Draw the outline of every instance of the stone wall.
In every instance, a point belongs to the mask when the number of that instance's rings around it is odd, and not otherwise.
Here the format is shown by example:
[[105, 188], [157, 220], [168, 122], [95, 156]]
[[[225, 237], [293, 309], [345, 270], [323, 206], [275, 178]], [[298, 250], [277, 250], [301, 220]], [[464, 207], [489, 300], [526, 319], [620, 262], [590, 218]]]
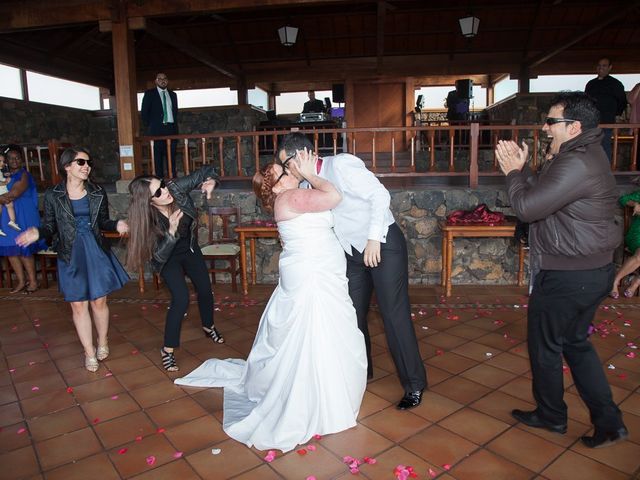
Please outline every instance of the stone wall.
[[[67, 143], [88, 148], [96, 161], [93, 172], [94, 179], [102, 183], [112, 183], [120, 178], [119, 152], [117, 136], [117, 117], [112, 111], [100, 111], [96, 112], [0, 97], [0, 144], [9, 143], [42, 145], [46, 146], [49, 140], [54, 139], [61, 143]], [[252, 131], [266, 116], [262, 110], [249, 106], [230, 106], [180, 110], [180, 134], [194, 134], [218, 131], [232, 132], [237, 131]], [[235, 167], [235, 139], [225, 141], [224, 153], [225, 166], [232, 175]], [[253, 145], [251, 140], [245, 140], [242, 147], [245, 155], [253, 157]], [[180, 163], [182, 154], [178, 148], [178, 160]], [[217, 162], [217, 146], [213, 158]], [[199, 145], [195, 146], [194, 151], [199, 151]]]
[[65, 107], [0, 97], [0, 143], [34, 144], [46, 146], [49, 140], [54, 139], [62, 143], [68, 143], [88, 148], [96, 161], [93, 174], [98, 182], [112, 182], [119, 178], [119, 166], [117, 142], [117, 124], [113, 115]]
[[[470, 209], [481, 203], [485, 203], [493, 210], [511, 214], [505, 190], [498, 188], [483, 188], [476, 190], [460, 188], [441, 189], [391, 190], [392, 199], [391, 208], [398, 223], [404, 232], [407, 239], [409, 255], [409, 275], [411, 284], [439, 284], [441, 267], [441, 236], [437, 221], [445, 219], [446, 215], [457, 209]], [[517, 271], [517, 249], [513, 238], [498, 238], [470, 239], [457, 238], [454, 244], [454, 260], [452, 270], [454, 284], [506, 284], [515, 283]], [[238, 205], [243, 215], [242, 222], [272, 219], [262, 213], [253, 194], [246, 191], [219, 189], [208, 204], [220, 206]], [[256, 241], [257, 249], [257, 282], [262, 283], [276, 283], [278, 278], [278, 261], [280, 250], [279, 242], [274, 239], [261, 239]], [[128, 202], [127, 194], [113, 194], [109, 196], [113, 216], [122, 218]], [[205, 225], [198, 231], [201, 245], [206, 243], [207, 231]], [[202, 194], [194, 192], [193, 197], [198, 207], [203, 205]], [[634, 188], [622, 187], [621, 194], [626, 193]], [[206, 219], [201, 217], [201, 226], [206, 224]], [[221, 278], [225, 283], [229, 279]], [[621, 216], [620, 210], [615, 215]]]

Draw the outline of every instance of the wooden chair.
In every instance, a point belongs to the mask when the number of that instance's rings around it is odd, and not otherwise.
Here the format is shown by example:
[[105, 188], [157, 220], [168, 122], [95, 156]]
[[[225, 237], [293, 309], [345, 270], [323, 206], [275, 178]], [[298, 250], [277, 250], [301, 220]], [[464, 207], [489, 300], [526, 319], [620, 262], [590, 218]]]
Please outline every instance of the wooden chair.
[[[232, 217], [236, 226], [240, 223], [240, 209], [236, 207], [208, 207], [208, 245], [201, 247], [204, 258], [209, 263], [208, 272], [210, 273], [212, 284], [216, 283], [215, 273], [227, 273], [231, 276], [232, 291], [237, 293], [237, 277], [240, 273], [240, 247], [234, 233], [232, 237]], [[220, 236], [213, 235], [217, 225], [216, 218], [222, 218], [222, 227]], [[224, 261], [229, 264], [225, 267], [216, 267], [216, 261]]]
[[53, 279], [57, 281], [57, 253], [49, 249], [46, 250], [41, 250], [36, 253], [35, 260], [41, 274], [42, 280], [41, 280], [43, 288], [49, 288], [48, 276], [51, 272]]

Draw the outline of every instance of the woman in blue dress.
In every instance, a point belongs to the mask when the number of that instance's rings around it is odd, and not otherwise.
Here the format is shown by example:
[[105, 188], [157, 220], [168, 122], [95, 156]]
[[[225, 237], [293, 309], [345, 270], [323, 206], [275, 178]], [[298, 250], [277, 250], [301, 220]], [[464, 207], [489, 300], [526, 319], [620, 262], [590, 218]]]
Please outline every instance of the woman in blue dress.
[[[10, 145], [3, 149], [9, 170], [9, 181], [7, 185], [8, 192], [0, 196], [0, 206], [13, 202], [16, 214], [16, 223], [23, 229], [30, 227], [37, 227], [41, 224], [38, 209], [38, 197], [34, 179], [24, 167], [22, 159], [21, 148], [15, 145]], [[0, 236], [0, 256], [7, 257], [16, 275], [17, 283], [11, 292], [12, 294], [22, 292], [31, 293], [37, 291], [36, 272], [33, 254], [45, 247], [43, 242], [38, 242], [22, 248], [15, 243], [19, 232], [9, 226], [10, 219], [5, 208], [0, 219], [0, 228], [5, 232], [6, 236]]]
[[[107, 195], [103, 188], [89, 180], [92, 163], [89, 153], [85, 148], [67, 148], [59, 159], [59, 169], [64, 181], [46, 191], [44, 201], [44, 218], [40, 228], [30, 228], [17, 238], [18, 245], [25, 247], [41, 238], [45, 239], [57, 253], [58, 259], [59, 289], [63, 293], [65, 301], [70, 302], [74, 323], [85, 352], [85, 368], [93, 373], [99, 369], [98, 360], [104, 360], [109, 355], [108, 340], [109, 311], [107, 303], [107, 295], [123, 286], [130, 279], [125, 271], [102, 238], [101, 230], [117, 231], [122, 235], [129, 230], [125, 221], [109, 220]], [[94, 346], [91, 318], [92, 313], [97, 332], [97, 350]]]

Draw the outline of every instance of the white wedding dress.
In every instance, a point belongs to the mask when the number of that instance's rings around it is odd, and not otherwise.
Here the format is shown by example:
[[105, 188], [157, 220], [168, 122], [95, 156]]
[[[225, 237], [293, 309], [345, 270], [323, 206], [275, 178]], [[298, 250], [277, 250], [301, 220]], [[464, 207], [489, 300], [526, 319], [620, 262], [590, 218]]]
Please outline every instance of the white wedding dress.
[[315, 434], [330, 434], [354, 427], [366, 386], [367, 362], [363, 336], [357, 327], [356, 314], [348, 293], [345, 255], [332, 229], [333, 217], [330, 211], [316, 213], [307, 213], [277, 224], [284, 247], [279, 262], [280, 281], [271, 297], [262, 316], [253, 346], [246, 361], [237, 359], [210, 359], [187, 376], [174, 381], [180, 385], [206, 387], [224, 387], [224, 430], [231, 438], [261, 450], [276, 449], [286, 452], [307, 441]]

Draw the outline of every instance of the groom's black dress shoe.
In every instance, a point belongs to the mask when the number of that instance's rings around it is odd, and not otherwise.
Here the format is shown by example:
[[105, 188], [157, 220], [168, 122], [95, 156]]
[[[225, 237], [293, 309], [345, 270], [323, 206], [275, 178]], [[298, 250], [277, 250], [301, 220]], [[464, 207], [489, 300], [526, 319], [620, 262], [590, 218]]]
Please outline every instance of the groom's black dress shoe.
[[420, 405], [422, 399], [423, 389], [418, 391], [410, 392], [406, 392], [404, 396], [397, 405], [397, 409], [402, 410], [413, 408]]
[[614, 431], [607, 431], [596, 428], [593, 436], [582, 436], [581, 439], [584, 445], [590, 448], [599, 448], [609, 446], [628, 438], [628, 429], [624, 426]]
[[511, 413], [512, 417], [513, 417], [520, 422], [528, 426], [536, 428], [543, 428], [555, 433], [565, 434], [567, 431], [567, 424], [552, 424], [546, 421], [539, 416], [536, 410], [532, 411], [523, 411], [515, 408]]

